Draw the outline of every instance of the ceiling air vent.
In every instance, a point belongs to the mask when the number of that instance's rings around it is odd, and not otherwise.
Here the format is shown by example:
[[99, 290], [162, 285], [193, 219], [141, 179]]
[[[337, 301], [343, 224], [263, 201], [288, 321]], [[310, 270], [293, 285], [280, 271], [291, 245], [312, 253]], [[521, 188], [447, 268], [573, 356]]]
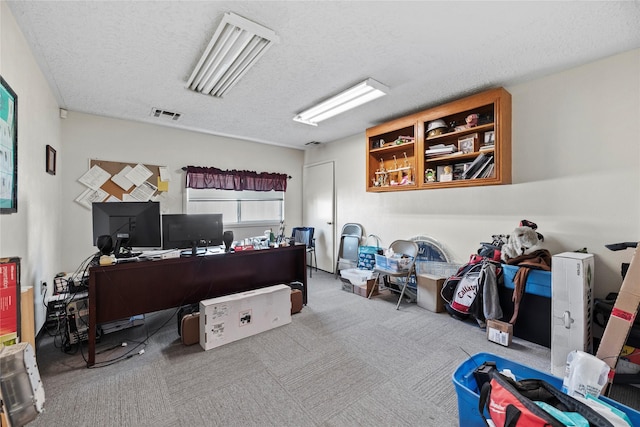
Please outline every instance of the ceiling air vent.
[[169, 111], [156, 108], [152, 108], [151, 115], [156, 118], [158, 118], [169, 121], [174, 121], [174, 122], [179, 120], [181, 116], [181, 113], [177, 113]]

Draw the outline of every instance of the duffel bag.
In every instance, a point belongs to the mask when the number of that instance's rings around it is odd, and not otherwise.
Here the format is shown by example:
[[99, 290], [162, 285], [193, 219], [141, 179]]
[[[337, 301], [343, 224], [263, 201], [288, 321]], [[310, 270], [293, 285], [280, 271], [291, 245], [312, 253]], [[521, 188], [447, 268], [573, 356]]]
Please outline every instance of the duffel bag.
[[[543, 380], [537, 379], [527, 379], [516, 381], [493, 370], [490, 375], [491, 380], [482, 385], [479, 402], [479, 410], [487, 426], [506, 427], [561, 427], [565, 426], [588, 427], [614, 427], [614, 425], [603, 416], [588, 406], [570, 396]], [[489, 419], [485, 416], [489, 413]]]

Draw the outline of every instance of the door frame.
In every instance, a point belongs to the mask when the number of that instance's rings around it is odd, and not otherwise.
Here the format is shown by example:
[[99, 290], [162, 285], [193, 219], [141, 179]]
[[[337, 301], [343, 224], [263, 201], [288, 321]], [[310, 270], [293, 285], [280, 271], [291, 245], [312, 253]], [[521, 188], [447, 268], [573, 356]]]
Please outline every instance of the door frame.
[[[309, 196], [308, 175], [308, 169], [315, 167], [330, 164], [332, 169], [331, 180], [331, 214], [329, 231], [326, 237], [325, 247], [316, 247], [316, 255], [323, 253], [329, 254], [328, 267], [324, 266], [321, 270], [333, 273], [335, 268], [336, 252], [336, 245], [335, 241], [336, 231], [336, 217], [337, 213], [336, 204], [336, 195], [335, 178], [336, 162], [333, 160], [326, 160], [322, 161], [303, 165], [303, 186], [302, 209], [303, 224], [309, 224], [308, 205]], [[322, 240], [316, 240], [316, 246], [319, 242], [322, 244]]]

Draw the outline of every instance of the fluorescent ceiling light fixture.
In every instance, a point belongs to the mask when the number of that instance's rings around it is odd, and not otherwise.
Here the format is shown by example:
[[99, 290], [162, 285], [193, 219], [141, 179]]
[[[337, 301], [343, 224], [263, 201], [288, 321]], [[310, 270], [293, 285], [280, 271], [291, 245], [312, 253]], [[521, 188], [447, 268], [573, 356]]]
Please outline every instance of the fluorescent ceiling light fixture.
[[187, 83], [189, 89], [217, 97], [221, 97], [236, 84], [239, 80], [273, 44], [279, 42], [279, 38], [274, 31], [232, 13], [225, 13], [221, 22], [215, 32], [204, 53], [198, 62]]
[[383, 96], [387, 94], [389, 88], [373, 79], [369, 78], [355, 86], [322, 102], [315, 106], [296, 115], [293, 120], [310, 125], [317, 126], [318, 122], [322, 121], [366, 103]]

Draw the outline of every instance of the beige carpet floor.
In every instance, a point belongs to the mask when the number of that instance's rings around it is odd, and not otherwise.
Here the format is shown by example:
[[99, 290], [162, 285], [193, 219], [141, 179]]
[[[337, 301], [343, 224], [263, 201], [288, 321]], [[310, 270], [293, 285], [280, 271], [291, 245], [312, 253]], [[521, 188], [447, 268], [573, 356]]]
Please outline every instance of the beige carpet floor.
[[[545, 372], [550, 370], [550, 352], [547, 348], [516, 338], [508, 348], [487, 341], [485, 332], [470, 322], [459, 321], [444, 313], [434, 313], [405, 302], [395, 311], [396, 295], [375, 297], [371, 300], [343, 291], [341, 282], [332, 275], [319, 271], [309, 281], [309, 301], [301, 312], [294, 315], [291, 324], [205, 352], [199, 345], [182, 346], [177, 332], [176, 309], [147, 314], [144, 325], [106, 335], [98, 345], [98, 364], [92, 369], [86, 368], [86, 349], [84, 345], [68, 355], [60, 349], [59, 340], [46, 334], [38, 340], [37, 357], [46, 395], [45, 411], [31, 425], [43, 426], [318, 426], [459, 426], [457, 395], [451, 376], [457, 367], [475, 353], [489, 352]], [[640, 391], [634, 387], [626, 387], [619, 393], [638, 406]]]

